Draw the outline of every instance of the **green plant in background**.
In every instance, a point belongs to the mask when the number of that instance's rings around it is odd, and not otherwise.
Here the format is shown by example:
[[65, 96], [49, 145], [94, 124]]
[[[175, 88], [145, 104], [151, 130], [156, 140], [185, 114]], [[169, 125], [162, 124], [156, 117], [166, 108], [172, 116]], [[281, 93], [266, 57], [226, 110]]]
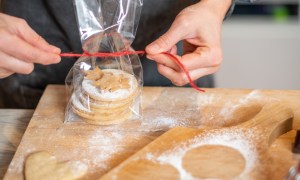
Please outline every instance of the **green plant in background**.
[[272, 15], [273, 13], [273, 19], [274, 17], [275, 21], [283, 22], [288, 20], [290, 14], [288, 8], [284, 6], [276, 6], [273, 10]]

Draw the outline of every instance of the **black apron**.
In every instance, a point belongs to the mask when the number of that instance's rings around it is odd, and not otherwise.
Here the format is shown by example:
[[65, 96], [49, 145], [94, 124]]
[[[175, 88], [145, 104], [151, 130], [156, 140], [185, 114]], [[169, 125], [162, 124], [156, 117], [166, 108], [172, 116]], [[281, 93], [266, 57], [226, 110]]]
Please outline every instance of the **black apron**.
[[[82, 52], [80, 38], [72, 0], [2, 0], [2, 12], [7, 14], [25, 19], [30, 26], [40, 35], [50, 43], [61, 48], [62, 52]], [[65, 78], [74, 63], [77, 59], [63, 58], [59, 64], [45, 66], [36, 64], [33, 72], [29, 75], [25, 75], [15, 74], [0, 80], [0, 108], [35, 108], [45, 88], [49, 84], [64, 84]], [[143, 50], [146, 46], [165, 32], [170, 26], [175, 17], [183, 8], [198, 1], [195, 0], [186, 1], [180, 0], [144, 0], [144, 4], [138, 29], [135, 40], [132, 46], [137, 50]], [[144, 86], [172, 86], [172, 83], [166, 78], [157, 72], [156, 63], [147, 59], [142, 56], [142, 61], [144, 76]], [[207, 76], [198, 80], [197, 84], [202, 87], [213, 87], [213, 80], [212, 76]]]

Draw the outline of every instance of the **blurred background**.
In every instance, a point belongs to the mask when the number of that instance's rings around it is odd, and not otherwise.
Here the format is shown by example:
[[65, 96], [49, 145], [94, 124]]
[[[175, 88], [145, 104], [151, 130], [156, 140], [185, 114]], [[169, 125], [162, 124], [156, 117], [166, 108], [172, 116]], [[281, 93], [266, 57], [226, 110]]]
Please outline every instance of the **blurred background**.
[[215, 77], [216, 83], [216, 87], [227, 88], [276, 89], [300, 89], [300, 19], [299, 14], [300, 4], [300, 0], [260, 0], [252, 5], [237, 3], [234, 13], [231, 18], [224, 22], [223, 31], [223, 62], [221, 68]]

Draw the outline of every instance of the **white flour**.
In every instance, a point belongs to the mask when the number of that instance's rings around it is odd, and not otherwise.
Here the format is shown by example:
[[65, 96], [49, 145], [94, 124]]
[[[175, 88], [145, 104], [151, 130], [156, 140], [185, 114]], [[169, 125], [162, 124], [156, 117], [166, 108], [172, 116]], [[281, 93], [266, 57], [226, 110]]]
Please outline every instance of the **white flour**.
[[197, 179], [194, 177], [189, 173], [182, 167], [182, 160], [184, 153], [185, 155], [186, 149], [184, 148], [176, 148], [175, 152], [167, 152], [157, 157], [150, 153], [146, 155], [146, 159], [152, 161], [157, 162], [161, 164], [168, 164], [174, 167], [178, 172], [180, 176], [180, 179], [188, 180]]
[[[232, 118], [233, 113], [240, 107], [244, 105], [246, 105], [250, 102], [254, 101], [258, 101], [262, 99], [263, 96], [262, 96], [258, 90], [255, 90], [251, 92], [244, 97], [243, 97], [237, 102], [230, 102], [230, 101], [224, 105], [222, 109], [220, 110], [219, 114], [225, 118], [225, 120]], [[258, 103], [260, 103], [259, 101]]]
[[182, 125], [182, 123], [178, 119], [174, 117], [159, 116], [157, 117], [145, 118], [143, 124], [143, 128], [145, 129], [149, 129], [164, 130], [174, 128], [174, 127]]
[[197, 127], [201, 124], [200, 120], [201, 116], [200, 108], [198, 104], [197, 98], [199, 94], [198, 92], [192, 90], [189, 95], [182, 99], [182, 92], [175, 89], [169, 89], [166, 91], [161, 92], [160, 97], [147, 106], [144, 110], [143, 116], [142, 125], [141, 129], [151, 131], [162, 131], [160, 130], [166, 131], [172, 128], [180, 126], [183, 127]]
[[82, 174], [82, 172], [86, 172], [88, 169], [87, 165], [83, 163], [80, 161], [70, 161], [69, 164], [71, 165], [70, 169], [75, 176], [81, 176]]
[[198, 95], [197, 98], [197, 106], [201, 108], [202, 107], [203, 107], [214, 104], [214, 103], [222, 98], [220, 95], [210, 94], [202, 93]]
[[157, 152], [149, 153], [144, 157], [148, 160], [162, 164], [167, 164], [171, 165], [177, 169], [180, 175], [180, 179], [198, 179], [190, 174], [190, 173], [185, 170], [182, 164], [182, 160], [184, 156], [188, 151], [203, 145], [220, 145], [228, 147], [235, 149], [241, 153], [245, 159], [246, 163], [244, 171], [237, 177], [235, 179], [245, 178], [257, 163], [258, 155], [255, 145], [253, 143], [253, 139], [255, 139], [254, 135], [252, 131], [241, 130], [230, 128], [232, 129], [221, 129], [214, 131], [209, 131], [197, 136], [185, 143], [179, 145], [174, 148], [167, 151], [162, 154], [157, 155]]
[[106, 171], [110, 169], [112, 169], [111, 168], [108, 163], [109, 160], [115, 155], [123, 151], [125, 147], [121, 145], [124, 140], [125, 136], [120, 132], [97, 131], [95, 131], [95, 132], [88, 140], [87, 149], [86, 153], [89, 158], [84, 161], [90, 165], [88, 166], [94, 167], [91, 169], [101, 169], [101, 171]]

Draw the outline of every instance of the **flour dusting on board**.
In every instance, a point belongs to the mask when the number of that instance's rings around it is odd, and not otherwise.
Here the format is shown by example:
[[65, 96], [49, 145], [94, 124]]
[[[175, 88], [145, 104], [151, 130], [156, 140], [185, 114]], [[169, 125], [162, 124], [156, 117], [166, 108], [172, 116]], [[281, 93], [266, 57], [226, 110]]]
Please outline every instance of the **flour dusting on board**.
[[145, 159], [161, 164], [167, 164], [172, 166], [176, 168], [180, 175], [180, 179], [198, 179], [197, 177], [193, 177], [190, 173], [185, 170], [183, 166], [183, 158], [188, 151], [201, 146], [206, 145], [220, 145], [228, 147], [235, 149], [242, 154], [246, 161], [245, 170], [237, 177], [234, 179], [241, 179], [249, 177], [249, 174], [253, 169], [259, 162], [259, 154], [257, 148], [253, 142], [257, 137], [253, 133], [253, 131], [244, 129], [243, 130], [239, 129], [229, 128], [231, 129], [219, 129], [215, 131], [208, 131], [194, 137], [187, 142], [177, 145], [173, 148], [159, 155], [158, 152], [153, 152], [146, 154]]
[[[158, 128], [167, 129], [175, 127], [180, 125], [180, 123], [177, 118], [171, 117], [160, 116], [158, 117], [154, 117], [151, 122], [152, 126]], [[144, 125], [147, 126], [149, 125]]]
[[150, 160], [157, 162], [161, 164], [167, 164], [171, 165], [175, 168], [176, 168], [179, 173], [180, 177], [180, 179], [190, 179], [188, 180], [197, 179], [194, 177], [182, 167], [183, 160], [182, 160], [184, 153], [185, 155], [186, 149], [184, 148], [176, 148], [175, 152], [167, 152], [157, 157], [150, 153], [146, 155], [146, 159], [152, 161]]
[[121, 146], [121, 145], [124, 140], [125, 136], [120, 132], [109, 132], [105, 131], [105, 132], [101, 131], [95, 131], [95, 133], [89, 138], [87, 143], [88, 143], [87, 151], [86, 153], [90, 155], [91, 158], [84, 160], [89, 166], [94, 167], [93, 169], [101, 169], [101, 171], [106, 171], [110, 169], [111, 168], [109, 164], [106, 162], [108, 161], [115, 155], [123, 151], [125, 147]]
[[236, 94], [234, 91], [229, 94], [223, 95], [211, 93], [212, 94], [202, 94], [198, 96], [198, 102], [199, 110], [201, 114], [200, 119], [200, 126], [213, 127], [213, 128], [220, 127], [230, 127], [241, 123], [248, 120], [260, 111], [260, 109], [266, 104], [280, 100], [274, 98], [263, 95], [261, 91], [257, 90], [253, 90], [247, 94]]
[[220, 115], [221, 115], [226, 119], [228, 119], [232, 117], [234, 111], [238, 109], [241, 106], [246, 105], [250, 102], [252, 101], [256, 101], [260, 100], [263, 96], [260, 94], [258, 90], [255, 90], [253, 91], [244, 97], [243, 97], [237, 102], [227, 102], [222, 109], [221, 108]]
[[197, 106], [201, 108], [206, 106], [211, 105], [215, 103], [223, 98], [221, 95], [213, 94], [214, 93], [210, 94], [206, 93], [200, 93], [202, 94], [198, 94], [197, 99]]
[[186, 127], [197, 127], [201, 124], [200, 119], [201, 115], [200, 112], [200, 108], [197, 99], [198, 95], [199, 97], [199, 92], [192, 90], [188, 93], [188, 95], [183, 97], [183, 93], [177, 89], [167, 89], [160, 94], [159, 98], [158, 98], [146, 107], [144, 108], [144, 112], [143, 116], [144, 116], [142, 123], [142, 130], [154, 131], [167, 130], [171, 128], [179, 126]]
[[[162, 130], [168, 130], [172, 128], [180, 126], [183, 127], [189, 127], [196, 128], [201, 126], [214, 127], [226, 127], [239, 124], [246, 117], [236, 116], [239, 111], [244, 111], [251, 112], [251, 109], [261, 107], [265, 104], [274, 101], [278, 101], [277, 99], [264, 96], [259, 90], [254, 90], [246, 94], [237, 95], [233, 93], [226, 96], [211, 92], [204, 93], [200, 93], [192, 91], [186, 96], [183, 98], [179, 90], [170, 90], [162, 92], [160, 97], [155, 101], [144, 109], [142, 125], [142, 130], [149, 130], [153, 131]], [[243, 113], [246, 115], [252, 115]]]

